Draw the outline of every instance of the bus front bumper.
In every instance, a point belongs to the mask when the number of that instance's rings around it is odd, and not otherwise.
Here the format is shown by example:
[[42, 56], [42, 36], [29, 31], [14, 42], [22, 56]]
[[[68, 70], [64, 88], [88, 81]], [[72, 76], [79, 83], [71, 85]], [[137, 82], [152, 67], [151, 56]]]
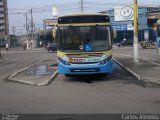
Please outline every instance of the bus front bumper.
[[99, 64], [88, 64], [90, 65], [83, 64], [69, 65], [65, 65], [60, 62], [58, 62], [58, 73], [61, 74], [66, 74], [77, 75], [75, 74], [79, 75], [92, 74], [110, 73], [111, 73], [113, 68], [112, 67], [112, 60], [111, 60], [106, 63], [101, 65]]

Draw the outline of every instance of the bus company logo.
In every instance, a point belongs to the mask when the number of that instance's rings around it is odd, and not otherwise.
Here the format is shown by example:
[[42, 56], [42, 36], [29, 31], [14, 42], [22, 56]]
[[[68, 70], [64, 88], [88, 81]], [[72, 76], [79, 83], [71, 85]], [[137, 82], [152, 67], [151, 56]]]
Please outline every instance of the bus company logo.
[[120, 13], [120, 17], [125, 20], [131, 20], [133, 18], [134, 14], [133, 8], [130, 6], [123, 6], [125, 7], [121, 8]]

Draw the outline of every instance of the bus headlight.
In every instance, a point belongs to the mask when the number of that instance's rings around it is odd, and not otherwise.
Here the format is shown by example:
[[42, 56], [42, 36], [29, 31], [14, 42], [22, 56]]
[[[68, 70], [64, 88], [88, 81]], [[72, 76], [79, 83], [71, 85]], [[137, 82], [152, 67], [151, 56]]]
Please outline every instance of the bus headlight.
[[70, 65], [70, 63], [60, 58], [58, 58], [59, 61], [65, 65]]
[[101, 60], [99, 64], [102, 65], [106, 63], [112, 59], [112, 56], [109, 56], [109, 57], [102, 61]]

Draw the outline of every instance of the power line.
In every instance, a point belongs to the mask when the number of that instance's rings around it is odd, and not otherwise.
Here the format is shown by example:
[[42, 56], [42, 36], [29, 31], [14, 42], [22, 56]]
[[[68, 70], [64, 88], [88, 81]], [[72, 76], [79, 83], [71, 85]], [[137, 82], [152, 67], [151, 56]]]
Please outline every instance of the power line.
[[[71, 2], [60, 4], [55, 4], [55, 7], [56, 5], [59, 9], [60, 10], [64, 8], [70, 8], [74, 6], [74, 7], [76, 6], [80, 6], [81, 12], [83, 12], [84, 8], [90, 6], [112, 6], [127, 5], [132, 5], [130, 4], [122, 3], [118, 3], [104, 2], [100, 2], [102, 1], [94, 2], [80, 0], [82, 1], [78, 2], [80, 1]], [[29, 10], [31, 9], [29, 8], [9, 8], [9, 15], [10, 13], [13, 14], [19, 12], [24, 13]], [[46, 5], [42, 6], [36, 6], [32, 7], [33, 12], [36, 10], [45, 10], [43, 11], [48, 10], [52, 10], [50, 9], [54, 6], [52, 5]], [[143, 4], [143, 6], [158, 6], [157, 4], [147, 5], [148, 4]]]

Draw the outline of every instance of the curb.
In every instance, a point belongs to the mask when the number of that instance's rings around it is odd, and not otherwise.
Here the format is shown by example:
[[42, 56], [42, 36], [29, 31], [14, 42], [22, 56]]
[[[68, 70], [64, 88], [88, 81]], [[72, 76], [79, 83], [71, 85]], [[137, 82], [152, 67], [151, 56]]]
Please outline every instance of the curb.
[[130, 69], [126, 67], [121, 63], [114, 58], [112, 59], [123, 68], [127, 70], [128, 71], [133, 75], [139, 80], [141, 80], [141, 78], [138, 74], [134, 72]]
[[49, 58], [44, 58], [46, 59], [43, 59], [28, 66], [20, 70], [9, 77], [9, 80], [12, 76], [13, 77], [17, 74], [29, 68], [30, 67], [31, 67], [39, 63], [48, 59]]
[[[129, 72], [137, 78], [138, 80], [151, 82], [154, 83], [160, 83], [160, 78], [143, 78], [139, 75], [130, 69], [124, 66], [124, 65], [114, 58], [112, 59], [118, 64]], [[151, 63], [156, 65], [160, 65], [159, 63], [156, 63], [152, 61], [150, 61], [140, 57], [140, 59], [141, 59], [145, 61], [151, 62]], [[131, 55], [127, 55], [125, 56], [129, 56]], [[132, 55], [131, 57], [133, 57]]]
[[44, 58], [46, 59], [43, 59], [26, 67], [20, 70], [9, 77], [8, 79], [11, 80], [18, 82], [24, 83], [32, 85], [43, 86], [49, 84], [52, 79], [55, 78], [58, 73], [58, 70], [56, 70], [54, 74], [51, 76], [49, 80], [43, 83], [37, 83], [37, 84], [33, 82], [28, 81], [24, 81], [14, 78], [13, 77], [17, 75], [19, 73], [29, 68], [42, 62], [48, 59], [49, 58]]
[[38, 86], [44, 86], [49, 84], [51, 80], [57, 76], [58, 74], [58, 70], [55, 71], [55, 72], [47, 82], [43, 83], [35, 84]]
[[35, 86], [44, 86], [49, 84], [52, 79], [56, 77], [57, 74], [58, 76], [58, 70], [56, 70], [56, 71], [47, 82], [41, 83], [37, 83], [37, 84], [33, 82], [27, 81], [23, 81], [15, 78], [13, 79], [14, 78], [9, 78], [9, 80], [11, 80], [22, 83], [29, 84]]

